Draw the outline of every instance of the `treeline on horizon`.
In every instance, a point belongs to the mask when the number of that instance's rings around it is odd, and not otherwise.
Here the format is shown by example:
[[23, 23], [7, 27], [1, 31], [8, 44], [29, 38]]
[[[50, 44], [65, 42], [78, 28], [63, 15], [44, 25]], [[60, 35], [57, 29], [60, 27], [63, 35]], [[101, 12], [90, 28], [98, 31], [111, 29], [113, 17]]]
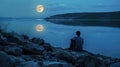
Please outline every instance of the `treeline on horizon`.
[[117, 12], [98, 12], [84, 13], [70, 13], [62, 14], [54, 15], [46, 18], [44, 19], [53, 23], [62, 24], [66, 25], [81, 26], [105, 26], [116, 27], [120, 27], [120, 11], [115, 11]]

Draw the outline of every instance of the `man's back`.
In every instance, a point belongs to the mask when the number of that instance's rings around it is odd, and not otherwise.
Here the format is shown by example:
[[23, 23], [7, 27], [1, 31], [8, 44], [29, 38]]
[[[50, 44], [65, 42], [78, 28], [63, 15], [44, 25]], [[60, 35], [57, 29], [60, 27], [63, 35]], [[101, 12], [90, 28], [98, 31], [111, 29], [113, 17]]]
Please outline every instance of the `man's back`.
[[78, 51], [82, 51], [83, 47], [83, 38], [79, 37], [75, 37], [71, 39], [74, 41], [75, 41], [74, 47], [73, 50]]
[[76, 31], [76, 33], [77, 37], [72, 38], [71, 41], [69, 49], [72, 50], [78, 51], [82, 51], [83, 49], [83, 42], [84, 44], [83, 38], [80, 37], [81, 33], [80, 31]]

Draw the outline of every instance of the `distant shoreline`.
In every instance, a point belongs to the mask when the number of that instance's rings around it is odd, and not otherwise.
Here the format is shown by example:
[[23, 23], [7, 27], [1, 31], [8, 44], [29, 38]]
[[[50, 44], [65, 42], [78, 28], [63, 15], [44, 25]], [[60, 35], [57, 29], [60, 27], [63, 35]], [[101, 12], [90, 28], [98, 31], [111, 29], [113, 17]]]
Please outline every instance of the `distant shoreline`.
[[55, 15], [45, 18], [43, 18], [47, 21], [57, 24], [69, 25], [76, 26], [100, 26], [115, 27], [120, 27], [120, 11], [116, 11], [118, 12], [98, 12], [92, 13], [94, 12], [90, 13], [73, 13], [59, 14]]

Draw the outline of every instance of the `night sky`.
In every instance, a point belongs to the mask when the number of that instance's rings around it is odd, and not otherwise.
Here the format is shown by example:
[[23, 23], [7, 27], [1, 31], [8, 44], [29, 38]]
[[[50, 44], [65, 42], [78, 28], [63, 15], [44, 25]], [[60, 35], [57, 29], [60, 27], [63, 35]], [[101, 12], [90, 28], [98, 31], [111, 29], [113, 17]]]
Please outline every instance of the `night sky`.
[[[120, 9], [120, 0], [74, 0], [76, 1], [72, 0], [0, 0], [0, 14], [1, 16], [14, 17], [42, 17], [40, 18], [52, 15], [61, 13], [80, 12], [99, 12], [104, 11], [102, 12], [109, 11], [119, 11]], [[43, 5], [45, 9], [43, 13], [37, 13], [35, 9], [38, 4], [39, 6], [39, 4]]]

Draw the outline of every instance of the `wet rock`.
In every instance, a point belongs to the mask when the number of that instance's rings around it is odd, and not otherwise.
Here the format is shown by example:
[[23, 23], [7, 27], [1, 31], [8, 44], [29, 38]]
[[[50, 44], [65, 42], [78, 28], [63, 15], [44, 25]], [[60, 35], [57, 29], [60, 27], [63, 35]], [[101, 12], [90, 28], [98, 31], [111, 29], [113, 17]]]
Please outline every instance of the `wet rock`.
[[0, 67], [13, 67], [14, 65], [14, 64], [7, 54], [4, 52], [0, 51]]

